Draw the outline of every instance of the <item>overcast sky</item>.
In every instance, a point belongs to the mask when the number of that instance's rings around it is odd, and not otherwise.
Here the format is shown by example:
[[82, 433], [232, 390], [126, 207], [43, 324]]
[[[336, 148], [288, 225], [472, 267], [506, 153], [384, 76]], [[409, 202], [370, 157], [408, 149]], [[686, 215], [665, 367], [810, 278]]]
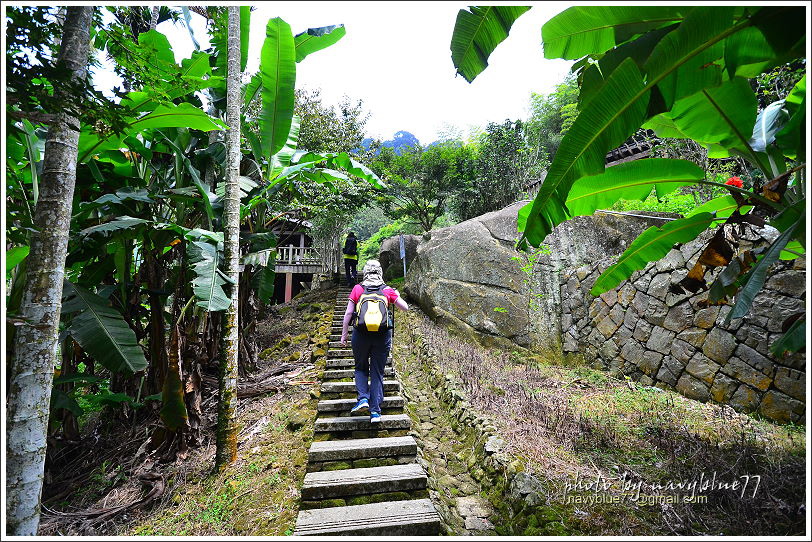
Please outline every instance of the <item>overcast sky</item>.
[[[335, 106], [343, 95], [363, 100], [365, 111], [372, 113], [366, 128], [370, 136], [390, 140], [398, 129], [411, 132], [424, 144], [432, 143], [448, 125], [457, 127], [465, 137], [472, 127], [483, 127], [490, 121], [525, 118], [531, 92], [548, 93], [563, 80], [571, 65], [570, 61], [543, 59], [540, 27], [554, 15], [573, 4], [562, 2], [529, 2], [533, 7], [516, 21], [509, 36], [489, 58], [489, 67], [471, 84], [456, 75], [450, 56], [450, 42], [458, 10], [468, 5], [460, 2], [349, 2], [281, 1], [257, 3], [252, 13], [248, 73], [256, 71], [266, 23], [277, 16], [289, 23], [294, 34], [316, 27], [344, 24], [347, 32], [345, 37], [329, 48], [312, 54], [297, 65], [297, 88], [321, 88], [323, 102]], [[168, 36], [178, 61], [189, 56], [194, 47], [184, 26], [166, 21], [157, 29]], [[196, 37], [204, 48], [208, 46], [203, 18], [192, 13]], [[112, 87], [114, 81], [99, 74], [95, 78], [102, 85]]]

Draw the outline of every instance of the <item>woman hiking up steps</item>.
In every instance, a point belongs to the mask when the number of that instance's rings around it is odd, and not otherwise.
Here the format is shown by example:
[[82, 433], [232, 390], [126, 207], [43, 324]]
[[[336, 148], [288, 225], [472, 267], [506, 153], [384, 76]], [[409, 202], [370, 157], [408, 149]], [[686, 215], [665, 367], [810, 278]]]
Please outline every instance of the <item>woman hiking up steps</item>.
[[341, 346], [346, 346], [347, 342], [349, 323], [353, 320], [352, 350], [355, 363], [355, 382], [358, 398], [356, 405], [351, 410], [351, 414], [364, 414], [368, 411], [370, 415], [370, 422], [375, 423], [381, 421], [381, 404], [383, 400], [383, 384], [384, 368], [392, 344], [392, 316], [388, 307], [391, 303], [400, 310], [409, 311], [408, 304], [401, 298], [397, 290], [383, 284], [381, 264], [376, 260], [368, 260], [362, 271], [364, 279], [360, 285], [355, 285], [350, 294], [344, 316], [342, 333], [340, 341]]

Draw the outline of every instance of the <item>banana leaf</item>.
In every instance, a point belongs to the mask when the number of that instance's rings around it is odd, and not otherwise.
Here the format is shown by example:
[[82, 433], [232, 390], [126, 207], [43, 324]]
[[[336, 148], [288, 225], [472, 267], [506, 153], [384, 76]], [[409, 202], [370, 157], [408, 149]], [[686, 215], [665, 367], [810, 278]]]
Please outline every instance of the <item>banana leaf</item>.
[[463, 76], [470, 84], [488, 65], [488, 58], [498, 45], [507, 37], [512, 26], [516, 19], [529, 10], [530, 6], [471, 6], [469, 11], [461, 9], [458, 13], [450, 45], [452, 60], [458, 74]]
[[121, 314], [110, 306], [107, 300], [65, 280], [65, 298], [62, 305], [62, 314], [78, 313], [71, 319], [68, 329], [70, 334], [88, 354], [112, 372], [130, 371], [134, 373], [145, 369], [148, 363], [134, 333]]
[[305, 57], [312, 53], [326, 48], [337, 42], [347, 34], [343, 24], [336, 25], [314, 28], [310, 28], [306, 31], [298, 34], [294, 37], [296, 57], [295, 59], [297, 63], [302, 61]]
[[542, 38], [545, 58], [551, 59], [558, 58], [573, 60], [592, 54], [599, 54], [625, 42], [635, 36], [666, 25], [681, 21], [693, 7], [689, 6], [579, 6], [566, 9], [543, 25], [542, 30]]
[[697, 165], [686, 160], [654, 159], [643, 159], [625, 163], [609, 168], [602, 174], [582, 177], [573, 184], [566, 203], [570, 217], [591, 215], [595, 210], [609, 207], [620, 199], [633, 200], [645, 200], [654, 188], [658, 198], [675, 190], [679, 187], [693, 184], [697, 181], [704, 179], [704, 171]]
[[676, 243], [684, 243], [694, 239], [702, 232], [706, 230], [716, 219], [711, 213], [701, 213], [693, 216], [668, 222], [661, 227], [652, 226], [637, 237], [620, 257], [617, 262], [605, 270], [598, 278], [590, 292], [593, 295], [597, 296], [615, 287], [630, 277], [633, 272], [644, 268], [649, 262], [658, 260], [666, 255]]
[[223, 290], [225, 284], [233, 281], [219, 269], [221, 255], [216, 246], [204, 241], [193, 241], [188, 246], [190, 263], [195, 276], [192, 282], [194, 294], [198, 300], [196, 305], [210, 312], [225, 310], [230, 306], [231, 301]]
[[268, 159], [286, 145], [294, 112], [294, 92], [296, 76], [295, 49], [294, 39], [289, 25], [279, 17], [269, 21], [266, 27], [266, 38], [261, 50], [260, 61], [260, 70], [262, 85], [261, 91], [262, 107], [259, 120], [261, 149], [263, 157]]

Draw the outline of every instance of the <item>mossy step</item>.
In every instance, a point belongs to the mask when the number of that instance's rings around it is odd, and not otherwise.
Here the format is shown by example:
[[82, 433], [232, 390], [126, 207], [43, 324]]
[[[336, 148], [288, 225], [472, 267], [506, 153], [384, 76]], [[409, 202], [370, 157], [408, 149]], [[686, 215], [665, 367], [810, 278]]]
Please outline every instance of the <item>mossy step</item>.
[[379, 422], [371, 423], [369, 416], [355, 416], [341, 417], [319, 418], [315, 420], [315, 432], [337, 432], [363, 430], [367, 431], [372, 430], [411, 429], [411, 420], [407, 414], [397, 414], [389, 415], [383, 414]]
[[417, 451], [416, 440], [411, 436], [395, 437], [341, 440], [317, 442], [312, 443], [308, 453], [309, 462], [322, 461], [336, 461], [375, 458], [398, 456], [416, 455]]
[[418, 499], [307, 510], [299, 512], [293, 536], [330, 535], [409, 536], [435, 536], [441, 533], [441, 519], [430, 499]]
[[[321, 400], [317, 405], [317, 412], [348, 412], [356, 403], [356, 399], [334, 399], [330, 400]], [[382, 409], [401, 408], [406, 404], [404, 398], [400, 396], [390, 396], [384, 398], [381, 405]]]
[[[331, 370], [326, 370], [323, 374], [323, 378], [326, 380], [332, 379], [339, 380], [337, 379], [354, 378], [355, 369], [333, 369]], [[394, 376], [394, 369], [390, 366], [386, 366], [384, 369], [384, 376]]]
[[406, 491], [424, 489], [427, 483], [427, 476], [422, 466], [416, 463], [410, 464], [316, 472], [306, 473], [301, 491], [302, 500], [328, 499], [332, 498], [388, 492]]
[[[356, 390], [355, 382], [326, 382], [322, 384], [321, 391], [323, 393], [340, 393], [355, 392]], [[383, 380], [383, 388], [384, 392], [399, 392], [401, 388], [400, 382], [396, 380]]]
[[[326, 368], [331, 369], [354, 368], [355, 362], [353, 358], [328, 358], [326, 361]], [[390, 356], [387, 360], [385, 366], [392, 366], [392, 357]]]

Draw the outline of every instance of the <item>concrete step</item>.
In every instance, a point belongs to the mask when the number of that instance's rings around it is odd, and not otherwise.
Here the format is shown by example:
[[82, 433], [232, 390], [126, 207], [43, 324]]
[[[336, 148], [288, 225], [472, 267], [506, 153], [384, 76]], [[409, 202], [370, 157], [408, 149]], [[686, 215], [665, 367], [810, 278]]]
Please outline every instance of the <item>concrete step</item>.
[[[331, 369], [350, 368], [354, 368], [355, 364], [354, 359], [350, 358], [328, 358], [326, 361], [326, 368]], [[392, 366], [392, 360], [391, 355], [387, 360], [385, 366]]]
[[427, 476], [422, 466], [416, 463], [409, 464], [327, 471], [306, 473], [301, 491], [301, 499], [306, 500], [330, 499], [349, 496], [417, 490], [425, 489], [427, 481]]
[[[333, 399], [329, 400], [321, 400], [317, 405], [317, 412], [348, 412], [356, 403], [356, 399]], [[405, 404], [405, 399], [400, 396], [390, 396], [384, 398], [381, 405], [382, 409], [402, 408]]]
[[397, 456], [416, 455], [417, 451], [416, 442], [412, 436], [392, 437], [344, 440], [313, 442], [308, 453], [308, 458], [310, 462], [336, 461], [388, 457]]
[[331, 432], [381, 429], [379, 430], [411, 429], [411, 420], [407, 414], [394, 414], [392, 415], [381, 415], [381, 421], [373, 423], [370, 420], [369, 416], [355, 416], [341, 417], [319, 418], [315, 420], [315, 432]]
[[409, 500], [307, 510], [299, 512], [293, 536], [322, 535], [334, 535], [421, 536], [435, 536], [440, 534], [441, 526], [441, 519], [430, 499]]
[[[321, 389], [321, 393], [352, 393], [356, 391], [355, 382], [323, 382]], [[399, 392], [401, 388], [400, 382], [396, 380], [383, 380], [383, 388], [384, 392]]]
[[[325, 380], [330, 379], [336, 379], [354, 378], [354, 369], [333, 369], [331, 370], [327, 370], [323, 373], [323, 377]], [[386, 366], [384, 369], [384, 376], [394, 376], [394, 369], [390, 366]]]

